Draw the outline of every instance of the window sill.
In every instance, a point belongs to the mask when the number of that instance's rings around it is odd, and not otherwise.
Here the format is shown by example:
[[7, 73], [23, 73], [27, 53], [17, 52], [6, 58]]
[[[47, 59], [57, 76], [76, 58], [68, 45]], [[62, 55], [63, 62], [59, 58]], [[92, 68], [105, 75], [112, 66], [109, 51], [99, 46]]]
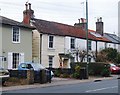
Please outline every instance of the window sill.
[[48, 48], [48, 50], [50, 50], [54, 51], [56, 49], [52, 48]]
[[11, 42], [14, 44], [20, 44], [20, 42]]

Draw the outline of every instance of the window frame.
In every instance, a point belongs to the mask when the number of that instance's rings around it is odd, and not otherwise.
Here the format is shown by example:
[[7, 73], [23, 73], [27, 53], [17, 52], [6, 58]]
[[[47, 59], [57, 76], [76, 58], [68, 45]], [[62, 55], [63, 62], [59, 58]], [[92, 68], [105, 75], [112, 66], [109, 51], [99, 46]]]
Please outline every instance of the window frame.
[[88, 40], [88, 50], [92, 50], [92, 41], [90, 40]]
[[[53, 35], [48, 35], [48, 48], [50, 49], [54, 49], [54, 37]], [[50, 37], [53, 37], [52, 40], [53, 41], [50, 41]], [[52, 47], [49, 45], [52, 44]]]
[[13, 58], [12, 64], [12, 68], [15, 69], [18, 67], [20, 60], [20, 53], [12, 53], [12, 60]]
[[[70, 41], [70, 49], [75, 49], [75, 38], [71, 38]], [[73, 44], [72, 42], [73, 39]]]
[[[54, 56], [48, 56], [48, 57], [49, 69], [51, 67], [52, 69], [54, 61]], [[50, 60], [50, 58], [51, 58], [51, 59]]]
[[[13, 26], [12, 29], [12, 43], [20, 43], [20, 28], [17, 26]], [[14, 31], [15, 33], [14, 28], [18, 29], [17, 33], [18, 32], [19, 33], [14, 35]], [[16, 39], [15, 37], [16, 40], [14, 40], [14, 36], [16, 36]], [[18, 36], [18, 37], [17, 38], [17, 36]]]

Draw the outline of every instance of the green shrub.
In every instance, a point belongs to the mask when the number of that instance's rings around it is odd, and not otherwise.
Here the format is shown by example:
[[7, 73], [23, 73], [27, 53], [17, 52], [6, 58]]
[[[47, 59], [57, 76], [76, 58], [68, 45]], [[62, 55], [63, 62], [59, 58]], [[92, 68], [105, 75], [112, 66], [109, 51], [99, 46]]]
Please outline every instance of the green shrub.
[[101, 76], [108, 77], [111, 75], [110, 69], [110, 65], [108, 64], [103, 66], [105, 67], [104, 68], [101, 73]]
[[80, 71], [80, 66], [78, 64], [75, 68], [75, 72], [79, 73]]
[[109, 69], [106, 68], [102, 70], [104, 71], [101, 72], [101, 76], [107, 77], [111, 76], [109, 75], [111, 74]]
[[78, 79], [79, 79], [80, 75], [80, 74], [76, 72], [72, 74], [72, 77]]
[[[107, 64], [103, 62], [92, 62], [88, 64], [88, 71], [89, 75], [100, 76], [109, 76], [110, 74], [109, 68], [108, 64]], [[85, 63], [77, 62], [75, 63], [71, 63], [72, 69], [74, 69], [73, 76], [74, 77], [78, 77], [80, 74], [80, 66], [82, 69], [82, 67], [86, 68], [87, 67], [87, 63], [83, 62]], [[78, 66], [79, 66], [79, 67], [78, 68]], [[106, 69], [105, 70], [105, 68], [106, 68]]]
[[60, 77], [61, 73], [60, 69], [57, 69], [54, 73], [54, 74], [56, 77]]
[[71, 76], [67, 74], [60, 74], [60, 77], [63, 78], [69, 78]]
[[80, 76], [80, 67], [81, 66], [77, 65], [75, 67], [75, 72], [73, 74], [73, 78], [77, 78], [77, 80]]

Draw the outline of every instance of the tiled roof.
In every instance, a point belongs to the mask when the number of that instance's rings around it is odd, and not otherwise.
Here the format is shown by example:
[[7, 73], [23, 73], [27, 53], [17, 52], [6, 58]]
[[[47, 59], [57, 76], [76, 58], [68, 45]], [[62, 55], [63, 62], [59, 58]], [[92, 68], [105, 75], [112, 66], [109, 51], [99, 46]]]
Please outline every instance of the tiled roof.
[[[93, 33], [96, 38], [96, 40], [101, 41], [106, 41], [110, 42], [112, 41], [107, 38], [103, 36], [96, 32], [97, 31], [91, 30], [89, 28], [88, 32], [93, 35]], [[98, 35], [98, 36], [97, 37], [97, 35]]]
[[[43, 33], [44, 34], [58, 35], [61, 36], [68, 36], [84, 39], [86, 39], [86, 32], [82, 29], [78, 27], [73, 26], [60, 23], [49, 21], [38, 19], [33, 19], [33, 24], [39, 32]], [[88, 34], [88, 39], [93, 40], [94, 40], [100, 41], [109, 42], [109, 40], [103, 37], [98, 38], [93, 35], [89, 33]]]
[[32, 28], [35, 28], [28, 25], [26, 25], [22, 23], [8, 18], [1, 16], [0, 17], [0, 23], [2, 24], [9, 25], [22, 27], [34, 29]]

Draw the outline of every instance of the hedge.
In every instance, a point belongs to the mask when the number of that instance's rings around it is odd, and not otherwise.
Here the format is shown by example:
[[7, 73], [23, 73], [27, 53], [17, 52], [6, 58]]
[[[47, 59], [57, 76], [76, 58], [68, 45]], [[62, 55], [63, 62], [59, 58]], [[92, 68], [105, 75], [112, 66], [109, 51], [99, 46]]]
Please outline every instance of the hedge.
[[[110, 65], [103, 62], [93, 62], [88, 64], [88, 69], [89, 75], [102, 76], [110, 76], [110, 68], [109, 70], [110, 66]], [[71, 68], [74, 73], [75, 71], [75, 67], [78, 66], [83, 67], [87, 69], [87, 63], [84, 63], [77, 62], [69, 64], [71, 65]]]

